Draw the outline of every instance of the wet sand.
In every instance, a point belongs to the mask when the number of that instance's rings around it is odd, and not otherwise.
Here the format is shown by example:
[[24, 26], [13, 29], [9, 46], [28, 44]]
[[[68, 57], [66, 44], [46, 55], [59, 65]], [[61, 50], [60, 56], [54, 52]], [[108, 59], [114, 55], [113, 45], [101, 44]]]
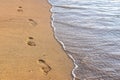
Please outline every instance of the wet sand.
[[47, 0], [0, 0], [0, 48], [0, 80], [72, 80], [71, 72], [73, 67], [72, 61], [70, 60], [59, 44], [54, 38], [54, 37], [50, 22], [50, 18], [51, 12], [50, 14], [49, 10], [51, 6], [48, 4]]

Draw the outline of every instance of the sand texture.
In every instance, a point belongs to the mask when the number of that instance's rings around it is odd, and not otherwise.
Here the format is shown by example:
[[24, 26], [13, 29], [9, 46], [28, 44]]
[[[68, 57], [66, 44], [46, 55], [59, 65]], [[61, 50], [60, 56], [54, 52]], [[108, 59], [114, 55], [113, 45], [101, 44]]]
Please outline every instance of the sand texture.
[[0, 80], [71, 80], [71, 71], [73, 67], [72, 62], [68, 57], [59, 44], [54, 38], [53, 32], [51, 27], [50, 24], [50, 18], [51, 12], [50, 14], [49, 10], [51, 6], [48, 4], [47, 0], [0, 0]]

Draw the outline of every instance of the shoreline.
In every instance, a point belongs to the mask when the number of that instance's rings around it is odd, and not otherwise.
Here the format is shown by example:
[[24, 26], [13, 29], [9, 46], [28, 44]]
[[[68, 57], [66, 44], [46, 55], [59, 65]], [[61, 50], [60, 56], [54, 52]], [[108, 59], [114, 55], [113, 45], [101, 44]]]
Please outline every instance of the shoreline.
[[[77, 79], [75, 73], [74, 75], [74, 71], [78, 66], [73, 62], [75, 62], [73, 57], [71, 57], [73, 56], [69, 54], [66, 50], [63, 42], [58, 39], [56, 35], [55, 37], [55, 28], [53, 24], [53, 20], [50, 21], [50, 22], [53, 33], [53, 36], [55, 40], [56, 40], [61, 47], [61, 48], [70, 60], [71, 60], [72, 64], [71, 76], [71, 80], [73, 80]], [[49, 11], [51, 15], [51, 19], [53, 19], [52, 14], [52, 10], [51, 12], [52, 4], [48, 1], [50, 0], [47, 0], [48, 4], [50, 4], [51, 9], [50, 7]]]
[[[73, 64], [72, 63], [72, 67], [73, 65], [71, 73], [72, 79], [73, 80], [77, 79], [76, 75], [74, 73], [75, 69], [78, 68], [77, 64], [75, 64], [75, 61], [73, 57], [71, 57], [73, 56], [69, 54], [69, 53], [65, 48], [65, 46], [63, 42], [59, 40], [55, 34], [55, 30], [56, 30], [53, 24], [53, 20], [51, 20], [51, 26], [53, 31], [53, 35], [55, 39], [59, 44], [66, 54], [67, 54], [68, 58], [70, 58], [70, 60], [71, 60]], [[50, 8], [51, 18], [54, 19], [52, 15], [52, 12]], [[50, 5], [52, 6], [52, 4], [48, 1], [50, 0], [47, 0]], [[51, 6], [51, 8], [52, 8], [52, 7]]]
[[27, 1], [20, 0], [16, 1], [16, 0], [9, 1], [9, 0], [7, 2], [1, 0], [0, 2], [1, 8], [0, 6], [1, 11], [0, 18], [0, 26], [1, 24], [0, 31], [0, 44], [1, 42], [0, 49], [0, 67], [1, 65], [0, 70], [1, 76], [0, 74], [0, 79], [5, 80], [41, 80], [72, 80], [71, 71], [72, 73], [73, 66], [72, 61], [65, 52], [62, 48], [62, 47], [55, 38], [50, 22], [51, 14], [49, 10], [50, 10], [50, 3], [46, 0], [25, 0]]

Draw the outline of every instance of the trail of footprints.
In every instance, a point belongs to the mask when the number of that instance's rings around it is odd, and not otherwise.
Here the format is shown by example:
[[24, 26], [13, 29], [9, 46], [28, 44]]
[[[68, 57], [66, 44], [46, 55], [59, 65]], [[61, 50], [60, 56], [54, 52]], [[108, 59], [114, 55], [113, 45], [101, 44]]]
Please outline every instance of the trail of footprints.
[[[38, 64], [39, 64], [41, 69], [46, 75], [50, 72], [52, 68], [51, 69], [50, 65], [47, 64], [45, 60], [41, 59], [38, 60]], [[32, 46], [36, 46], [36, 43], [34, 41], [34, 37], [28, 37], [29, 40], [27, 41], [27, 45]], [[37, 24], [37, 22], [36, 21], [32, 19], [28, 19], [29, 23], [33, 25], [34, 26], [38, 25]], [[19, 12], [23, 12], [23, 7], [22, 6], [18, 6], [17, 12], [18, 11]]]
[[[29, 23], [33, 25], [34, 26], [38, 25], [36, 24], [38, 23], [34, 20], [30, 18], [29, 20], [28, 18]], [[23, 11], [23, 7], [22, 6], [18, 6], [17, 11], [18, 12], [22, 13]]]
[[[38, 62], [42, 71], [47, 75], [49, 72], [49, 70], [50, 72], [52, 68], [47, 64], [45, 60], [41, 59], [39, 59]], [[29, 41], [26, 43], [30, 46], [36, 46], [36, 42], [35, 44], [34, 39], [33, 37], [28, 37]]]

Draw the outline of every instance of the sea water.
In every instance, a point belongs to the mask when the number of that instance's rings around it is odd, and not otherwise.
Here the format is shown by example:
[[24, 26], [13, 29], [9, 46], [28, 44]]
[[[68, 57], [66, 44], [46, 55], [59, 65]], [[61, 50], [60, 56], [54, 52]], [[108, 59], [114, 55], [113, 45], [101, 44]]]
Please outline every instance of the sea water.
[[75, 65], [75, 66], [72, 72], [73, 76], [73, 80], [120, 80], [120, 0], [49, 0], [52, 6], [51, 10], [52, 14], [52, 26], [54, 29], [54, 33], [57, 40], [62, 44], [64, 49], [69, 56], [70, 57], [71, 57]]

